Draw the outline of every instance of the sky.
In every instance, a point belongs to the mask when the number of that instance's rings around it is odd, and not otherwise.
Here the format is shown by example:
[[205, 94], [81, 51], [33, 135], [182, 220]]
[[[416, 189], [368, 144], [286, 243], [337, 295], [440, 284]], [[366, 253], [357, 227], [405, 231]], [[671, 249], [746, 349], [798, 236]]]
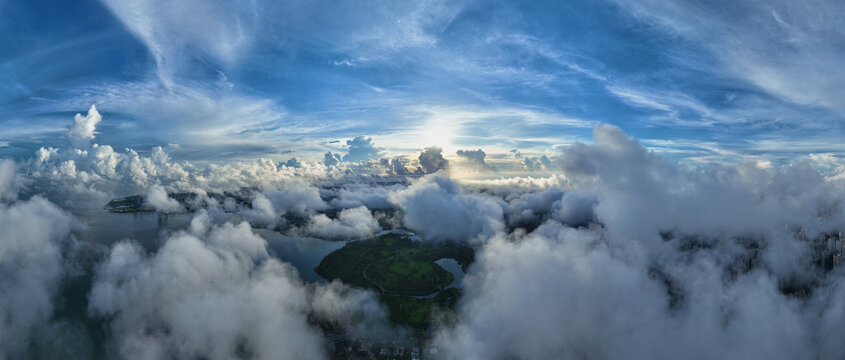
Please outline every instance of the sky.
[[[424, 244], [456, 243], [472, 249], [473, 259], [453, 285], [462, 289], [453, 308], [436, 313], [420, 344], [427, 359], [836, 359], [845, 354], [845, 236], [844, 83], [845, 3], [831, 0], [437, 1], [102, 0], [52, 1], [0, 0], [0, 359], [337, 359], [331, 340], [341, 333], [369, 344], [413, 347], [414, 330], [395, 322], [378, 291], [322, 278], [313, 271], [324, 255], [345, 245], [394, 230]], [[135, 195], [136, 208], [115, 208], [111, 200]]]
[[0, 150], [0, 157], [28, 158], [41, 146], [65, 146], [72, 117], [95, 104], [104, 119], [97, 127], [97, 142], [144, 152], [155, 146], [179, 144], [181, 151], [172, 156], [195, 160], [223, 160], [265, 157], [281, 161], [291, 157], [318, 162], [326, 151], [348, 153], [348, 141], [360, 136], [371, 137], [377, 155], [403, 156], [439, 145], [447, 158], [456, 158], [456, 151], [483, 149], [490, 159], [504, 159], [513, 148], [525, 154], [554, 156], [572, 142], [592, 142], [592, 128], [599, 123], [616, 125], [652, 149], [676, 161], [699, 163], [731, 161], [752, 157], [784, 162], [814, 154], [838, 157], [845, 149], [835, 139], [841, 138], [845, 107], [841, 104], [845, 31], [839, 25], [845, 6], [837, 1], [717, 1], [704, 3], [680, 0], [600, 1], [419, 1], [415, 2], [243, 1], [4, 1], [0, 1]]

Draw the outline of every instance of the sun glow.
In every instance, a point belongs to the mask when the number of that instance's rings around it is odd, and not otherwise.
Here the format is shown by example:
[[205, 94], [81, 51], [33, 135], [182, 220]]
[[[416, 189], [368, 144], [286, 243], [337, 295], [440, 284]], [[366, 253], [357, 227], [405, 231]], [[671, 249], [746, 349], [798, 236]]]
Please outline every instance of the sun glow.
[[453, 126], [436, 121], [432, 121], [420, 130], [422, 144], [422, 147], [430, 147], [434, 146], [441, 147], [444, 153], [451, 153], [455, 151], [453, 144], [454, 130]]

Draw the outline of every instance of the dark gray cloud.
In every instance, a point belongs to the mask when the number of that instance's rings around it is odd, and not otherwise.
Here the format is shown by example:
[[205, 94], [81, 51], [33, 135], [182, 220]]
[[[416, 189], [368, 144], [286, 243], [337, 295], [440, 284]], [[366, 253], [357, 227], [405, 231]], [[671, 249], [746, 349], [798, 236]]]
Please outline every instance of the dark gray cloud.
[[415, 168], [411, 167], [408, 159], [401, 157], [388, 158], [384, 157], [375, 162], [372, 163], [372, 169], [379, 170], [382, 174], [391, 175], [407, 176], [408, 175], [423, 175], [424, 173], [422, 167], [418, 166]]
[[486, 154], [481, 148], [476, 150], [457, 150], [456, 154], [463, 159], [468, 163], [473, 166], [481, 168], [486, 168], [489, 166], [485, 161]]
[[449, 162], [442, 156], [442, 149], [439, 147], [430, 147], [421, 152], [418, 159], [421, 167], [427, 173], [433, 173], [439, 170], [444, 170], [449, 168]]

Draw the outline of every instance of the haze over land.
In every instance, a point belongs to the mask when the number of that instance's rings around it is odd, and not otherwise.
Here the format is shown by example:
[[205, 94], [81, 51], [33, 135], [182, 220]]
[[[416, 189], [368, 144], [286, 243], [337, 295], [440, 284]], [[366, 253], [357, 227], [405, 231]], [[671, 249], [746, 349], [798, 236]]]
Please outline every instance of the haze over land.
[[[845, 267], [845, 164], [841, 156], [843, 110], [839, 98], [843, 6], [831, 1], [698, 3], [682, 1], [586, 2], [364, 2], [82, 1], [72, 4], [0, 1], [0, 67], [0, 262], [0, 359], [306, 359], [388, 357], [438, 359], [836, 359], [845, 354]], [[434, 261], [450, 253], [467, 272], [459, 281]], [[411, 322], [396, 313], [411, 305], [422, 312]], [[366, 254], [367, 264], [342, 259], [344, 253]]]

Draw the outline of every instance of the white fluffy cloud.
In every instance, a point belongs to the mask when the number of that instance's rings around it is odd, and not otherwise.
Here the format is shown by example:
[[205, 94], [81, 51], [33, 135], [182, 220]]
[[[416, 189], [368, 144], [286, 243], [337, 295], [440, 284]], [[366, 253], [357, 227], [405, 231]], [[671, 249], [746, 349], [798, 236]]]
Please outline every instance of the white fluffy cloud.
[[[386, 338], [385, 313], [373, 294], [334, 283], [327, 285], [303, 284], [293, 268], [269, 255], [266, 245], [246, 223], [211, 224], [239, 218], [273, 229], [291, 217], [307, 220], [292, 229], [321, 237], [343, 239], [368, 237], [381, 229], [370, 210], [398, 211], [402, 224], [428, 241], [465, 241], [478, 248], [475, 264], [470, 267], [456, 318], [438, 331], [434, 343], [444, 358], [831, 358], [845, 350], [834, 335], [844, 330], [842, 296], [845, 283], [841, 268], [826, 273], [813, 264], [810, 246], [794, 238], [799, 228], [808, 236], [845, 229], [845, 193], [839, 168], [818, 172], [814, 158], [778, 167], [750, 163], [693, 167], [679, 166], [653, 153], [618, 128], [603, 124], [594, 129], [595, 144], [576, 143], [564, 149], [560, 161], [564, 173], [544, 178], [513, 178], [469, 182], [462, 186], [442, 172], [407, 182], [355, 175], [349, 167], [302, 163], [298, 169], [267, 160], [200, 166], [172, 160], [164, 148], [154, 148], [147, 154], [95, 144], [84, 149], [62, 150], [44, 147], [26, 164], [0, 161], [0, 227], [12, 236], [0, 243], [0, 266], [9, 277], [0, 279], [0, 290], [21, 288], [26, 291], [2, 292], [0, 308], [6, 315], [0, 336], [25, 345], [34, 330], [48, 324], [63, 265], [59, 244], [69, 235], [70, 218], [44, 199], [17, 200], [22, 181], [15, 168], [62, 192], [81, 188], [108, 193], [140, 189], [160, 211], [173, 211], [178, 204], [164, 191], [217, 191], [249, 188], [251, 207], [231, 202], [221, 205], [233, 215], [214, 209], [198, 213], [187, 230], [165, 235], [159, 249], [144, 250], [129, 240], [114, 245], [95, 273], [88, 315], [106, 324], [109, 355], [128, 358], [191, 357], [321, 358], [326, 355], [325, 340], [309, 319], [332, 322], [358, 334]], [[11, 359], [27, 351], [21, 346], [4, 349]], [[15, 311], [23, 305], [24, 294], [33, 311]], [[334, 220], [324, 213], [328, 211], [340, 211]]]
[[329, 239], [361, 239], [369, 237], [382, 230], [377, 220], [373, 218], [372, 213], [365, 206], [354, 208], [341, 210], [337, 219], [331, 219], [324, 214], [318, 214], [311, 217], [307, 228], [307, 232], [319, 237]]
[[442, 174], [432, 174], [419, 179], [406, 189], [397, 191], [389, 195], [389, 200], [403, 211], [405, 225], [430, 240], [477, 241], [485, 239], [504, 229], [502, 205], [494, 198], [479, 194], [467, 193], [455, 182]]
[[[67, 240], [73, 224], [72, 217], [48, 201], [40, 197], [35, 197], [28, 200], [11, 203], [3, 202], [17, 198], [16, 190], [6, 189], [0, 200], [0, 260], [0, 331], [0, 359], [24, 358], [35, 333], [49, 322], [54, 306], [54, 301], [63, 272], [61, 248], [62, 243]], [[7, 166], [11, 166], [12, 172], [0, 175], [15, 177], [12, 161], [0, 162], [0, 172], [9, 171]]]
[[86, 115], [76, 114], [74, 118], [74, 122], [70, 127], [67, 133], [67, 136], [76, 147], [81, 148], [87, 147], [87, 146], [95, 137], [96, 126], [103, 118], [97, 110], [95, 105], [92, 104]]
[[[817, 231], [820, 224], [829, 228], [845, 226], [845, 215], [838, 203], [845, 193], [841, 184], [834, 180], [827, 180], [807, 162], [796, 162], [774, 172], [760, 168], [754, 164], [740, 164], [736, 166], [715, 166], [700, 168], [686, 168], [675, 165], [645, 148], [617, 127], [601, 124], [594, 129], [596, 144], [590, 145], [577, 143], [564, 151], [562, 162], [564, 173], [577, 189], [594, 191], [598, 201], [594, 208], [597, 217], [615, 237], [622, 239], [636, 239], [636, 243], [652, 245], [660, 244], [659, 231], [673, 231], [685, 233], [730, 234], [764, 233], [768, 234], [789, 224], [800, 224]], [[832, 220], [824, 225], [815, 220], [820, 216]]]
[[[640, 326], [663, 312], [665, 301], [660, 287], [649, 280], [645, 270], [633, 269], [623, 262], [614, 260], [606, 251], [588, 249], [588, 245], [596, 240], [594, 234], [565, 229], [560, 239], [549, 239], [535, 235], [515, 243], [498, 237], [484, 247], [472, 272], [464, 280], [466, 297], [460, 306], [460, 323], [454, 328], [440, 332], [434, 340], [444, 359], [497, 359], [514, 358], [537, 359], [594, 358], [599, 359], [633, 357], [645, 359], [651, 350], [655, 328]], [[650, 355], [656, 355], [660, 352], [655, 350]]]
[[597, 203], [595, 196], [591, 194], [586, 194], [570, 191], [564, 193], [561, 199], [552, 204], [552, 212], [551, 217], [560, 222], [567, 225], [574, 226], [586, 224], [594, 220], [593, 206]]
[[348, 154], [343, 157], [343, 161], [348, 161], [355, 162], [378, 158], [384, 149], [376, 146], [371, 137], [362, 136], [358, 136], [351, 140], [347, 140]]
[[[834, 299], [844, 287], [842, 268], [825, 273], [812, 264], [809, 246], [794, 234], [800, 228], [811, 240], [821, 233], [843, 228], [842, 184], [835, 175], [824, 177], [807, 162], [797, 162], [779, 169], [766, 169], [754, 164], [745, 164], [691, 168], [675, 165], [649, 151], [616, 127], [602, 125], [595, 127], [595, 145], [577, 143], [563, 151], [562, 164], [567, 180], [575, 187], [554, 202], [548, 221], [529, 234], [497, 234], [477, 252], [477, 261], [465, 279], [465, 296], [459, 306], [457, 322], [436, 335], [435, 343], [443, 358], [588, 358], [619, 359], [636, 358], [751, 359], [831, 358], [845, 349], [833, 334], [845, 327], [841, 317], [842, 303]], [[511, 207], [531, 209], [543, 198], [539, 194], [509, 199]], [[564, 225], [579, 219], [596, 220], [597, 224], [577, 229]]]
[[[722, 265], [713, 254], [701, 255], [698, 260], [689, 263], [677, 262], [669, 271], [673, 289], [661, 277], [627, 253], [620, 253], [606, 244], [599, 233], [589, 230], [577, 230], [556, 225], [546, 225], [533, 234], [516, 242], [500, 237], [489, 242], [479, 255], [473, 272], [465, 278], [466, 296], [460, 306], [458, 324], [439, 333], [434, 341], [444, 359], [535, 358], [598, 358], [602, 359], [667, 358], [787, 359], [813, 356], [819, 343], [841, 350], [841, 344], [817, 330], [819, 308], [801, 306], [802, 300], [782, 294], [775, 279], [763, 272], [753, 272], [734, 281], [723, 281]], [[680, 299], [673, 299], [672, 291], [680, 291]], [[841, 328], [841, 321], [833, 321], [835, 329]]]
[[156, 212], [167, 213], [176, 213], [185, 211], [182, 205], [176, 200], [170, 197], [165, 189], [160, 185], [153, 185], [147, 193], [145, 199], [146, 203], [154, 208]]
[[3, 159], [0, 162], [0, 201], [10, 201], [15, 200], [22, 185], [22, 180], [16, 171], [16, 165], [13, 160]]
[[247, 223], [214, 225], [203, 211], [191, 221], [190, 231], [173, 234], [154, 255], [149, 255], [133, 242], [121, 242], [114, 246], [105, 262], [98, 267], [90, 297], [89, 310], [93, 315], [107, 319], [113, 343], [110, 349], [122, 358], [137, 359], [176, 357], [187, 358], [229, 359], [246, 354], [251, 357], [263, 359], [293, 358], [300, 359], [321, 359], [326, 357], [327, 343], [318, 329], [309, 323], [309, 314], [354, 328], [356, 321], [352, 314], [365, 313], [371, 319], [385, 319], [384, 312], [374, 301], [371, 295], [353, 291], [349, 294], [340, 284], [333, 284], [327, 289], [310, 289], [301, 282], [294, 268], [273, 258], [267, 253], [265, 240], [253, 233]]

